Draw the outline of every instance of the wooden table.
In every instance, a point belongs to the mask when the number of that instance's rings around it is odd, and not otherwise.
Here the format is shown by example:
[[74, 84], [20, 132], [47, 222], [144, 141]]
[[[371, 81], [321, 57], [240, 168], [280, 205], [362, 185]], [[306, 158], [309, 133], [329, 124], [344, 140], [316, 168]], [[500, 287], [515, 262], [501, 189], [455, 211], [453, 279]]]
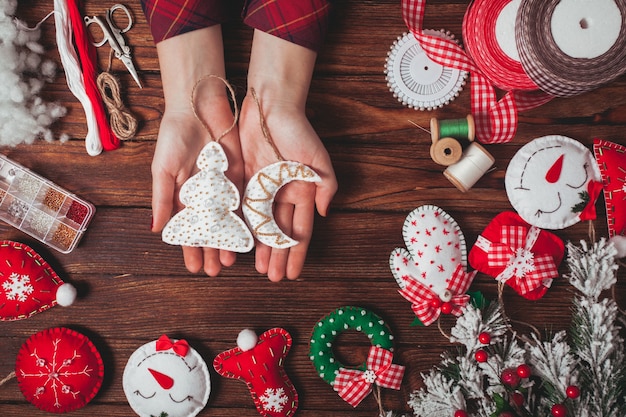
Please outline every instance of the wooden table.
[[[38, 143], [1, 149], [7, 156], [95, 204], [98, 211], [78, 248], [66, 256], [46, 247], [8, 225], [0, 224], [1, 238], [29, 243], [43, 255], [64, 279], [79, 288], [79, 299], [69, 308], [56, 307], [26, 320], [0, 323], [0, 377], [12, 372], [19, 348], [30, 335], [50, 327], [66, 326], [84, 333], [95, 343], [105, 361], [105, 381], [95, 400], [72, 416], [133, 416], [122, 389], [122, 371], [133, 350], [163, 334], [188, 340], [210, 365], [217, 354], [234, 346], [239, 331], [247, 327], [260, 333], [272, 327], [284, 327], [295, 341], [285, 366], [300, 395], [299, 416], [376, 416], [378, 406], [371, 395], [354, 410], [318, 377], [308, 357], [309, 336], [316, 321], [343, 304], [369, 308], [387, 320], [397, 338], [395, 361], [408, 367], [401, 391], [383, 390], [382, 403], [386, 410], [406, 411], [410, 393], [422, 385], [420, 374], [438, 363], [442, 350], [454, 348], [436, 327], [412, 327], [413, 315], [409, 304], [399, 295], [388, 265], [390, 251], [403, 244], [401, 230], [406, 214], [424, 204], [438, 205], [458, 221], [470, 246], [494, 216], [511, 208], [503, 183], [508, 161], [528, 140], [549, 134], [567, 135], [590, 147], [595, 136], [626, 144], [626, 76], [588, 94], [566, 99], [556, 99], [538, 109], [521, 114], [516, 140], [487, 148], [496, 159], [495, 169], [487, 174], [466, 194], [456, 190], [429, 156], [430, 137], [410, 123], [427, 126], [431, 117], [442, 119], [462, 118], [470, 111], [469, 86], [450, 104], [434, 111], [417, 111], [404, 107], [390, 94], [383, 74], [387, 53], [394, 40], [406, 30], [398, 1], [339, 1], [324, 49], [319, 56], [307, 108], [309, 118], [330, 152], [340, 185], [327, 218], [316, 218], [314, 234], [305, 268], [299, 280], [272, 283], [254, 271], [254, 253], [239, 256], [237, 263], [216, 279], [185, 271], [180, 249], [163, 243], [159, 235], [151, 233], [151, 183], [150, 164], [164, 107], [156, 51], [138, 0], [127, 0], [137, 23], [127, 35], [144, 87], [141, 91], [118, 61], [112, 69], [120, 77], [126, 102], [142, 123], [135, 138], [125, 142], [120, 149], [91, 158], [85, 151], [86, 124], [82, 108], [68, 89], [62, 71], [44, 91], [46, 98], [66, 105], [69, 113], [54, 127], [56, 133], [68, 133], [72, 139], [66, 143]], [[508, 315], [552, 332], [568, 328], [572, 288], [559, 278], [544, 298], [532, 303], [507, 290], [504, 299]], [[202, 416], [254, 416], [258, 414], [243, 382], [220, 377], [212, 371], [212, 393]], [[252, 31], [236, 21], [224, 29], [228, 77], [242, 100]], [[429, 0], [424, 27], [444, 28], [459, 36], [467, 1]], [[14, 379], [0, 388], [0, 413], [4, 416], [47, 416], [25, 401]], [[348, 331], [337, 340], [336, 355], [349, 365], [362, 363], [370, 344], [362, 334]], [[53, 9], [53, 1], [20, 1], [17, 16], [33, 25]], [[42, 40], [48, 57], [60, 63], [54, 37], [53, 19], [44, 22]], [[479, 273], [472, 286], [493, 300], [497, 293], [494, 279]], [[563, 240], [587, 239], [588, 224], [580, 223], [556, 232]], [[598, 199], [595, 229], [598, 236], [607, 235], [603, 198]], [[85, 14], [98, 14], [115, 3], [86, 0]], [[626, 306], [625, 286], [623, 281], [617, 287], [618, 302]], [[106, 67], [108, 48], [99, 49], [101, 67]], [[441, 327], [448, 331], [455, 321], [446, 315]]]

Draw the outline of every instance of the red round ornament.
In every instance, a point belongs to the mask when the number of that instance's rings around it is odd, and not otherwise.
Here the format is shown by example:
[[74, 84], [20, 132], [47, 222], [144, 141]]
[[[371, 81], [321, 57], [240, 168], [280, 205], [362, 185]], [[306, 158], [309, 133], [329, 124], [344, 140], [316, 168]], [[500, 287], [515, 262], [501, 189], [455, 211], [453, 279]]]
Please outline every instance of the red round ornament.
[[573, 385], [571, 385], [566, 388], [566, 394], [568, 398], [574, 399], [579, 397], [580, 395], [580, 390], [577, 386]]
[[451, 303], [449, 302], [443, 302], [441, 306], [441, 312], [444, 314], [451, 314], [453, 307]]
[[460, 410], [455, 411], [454, 416], [455, 417], [468, 417], [468, 413], [464, 410], [458, 409]]
[[556, 404], [552, 406], [551, 410], [551, 414], [555, 417], [566, 417], [568, 413], [567, 411], [567, 407], [565, 405], [561, 404]]
[[490, 343], [491, 341], [491, 335], [487, 332], [481, 332], [478, 337], [479, 342], [482, 344], [486, 345]]
[[512, 412], [508, 411], [504, 411], [499, 414], [498, 413], [498, 417], [515, 417], [515, 416]]
[[75, 331], [65, 328], [51, 328], [33, 335], [23, 344], [17, 356], [15, 372], [19, 387], [26, 399], [40, 409], [51, 413], [65, 413], [81, 408], [91, 401], [100, 389], [104, 373], [104, 368], [101, 356], [95, 347], [87, 337]]
[[511, 387], [515, 387], [519, 384], [520, 380], [520, 377], [514, 369], [508, 368], [502, 371], [501, 375], [501, 379], [503, 383]]
[[523, 395], [519, 392], [515, 392], [511, 395], [511, 399], [514, 404], [519, 407], [523, 406], [525, 399]]
[[488, 353], [484, 350], [480, 349], [475, 352], [475, 359], [479, 362], [483, 363], [487, 361], [488, 359]]
[[530, 377], [532, 372], [530, 366], [529, 366], [525, 364], [522, 364], [517, 367], [517, 375], [522, 378], [528, 378]]

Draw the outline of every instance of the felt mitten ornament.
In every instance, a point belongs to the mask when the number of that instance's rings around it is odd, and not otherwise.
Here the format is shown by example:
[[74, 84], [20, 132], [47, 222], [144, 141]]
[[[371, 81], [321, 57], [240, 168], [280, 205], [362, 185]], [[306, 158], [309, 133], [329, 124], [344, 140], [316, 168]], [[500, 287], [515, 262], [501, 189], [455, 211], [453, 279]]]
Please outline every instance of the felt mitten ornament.
[[470, 297], [466, 293], [477, 272], [467, 272], [467, 255], [464, 235], [455, 220], [440, 208], [432, 205], [426, 205], [414, 209], [406, 218], [403, 228], [403, 235], [407, 248], [395, 248], [390, 255], [390, 267], [393, 275], [401, 289], [399, 294], [412, 303], [412, 308], [421, 324], [428, 326], [437, 320], [441, 313], [459, 316], [464, 305], [468, 302]]
[[535, 300], [541, 298], [547, 291], [551, 284], [553, 279], [559, 276], [558, 267], [564, 257], [564, 245], [561, 239], [549, 232], [528, 224], [515, 212], [503, 212], [496, 216], [479, 236], [469, 255], [470, 265], [477, 270], [495, 278], [499, 282], [505, 283], [526, 299]]
[[72, 304], [76, 297], [76, 290], [74, 286], [64, 282], [41, 256], [27, 245], [12, 241], [0, 241], [0, 300], [0, 321], [6, 321], [24, 319], [57, 305], [68, 306]]
[[281, 328], [274, 328], [265, 332], [258, 337], [254, 331], [247, 329], [241, 331], [237, 339], [237, 347], [221, 353], [214, 359], [214, 367], [217, 372], [224, 377], [244, 380], [247, 385], [259, 413], [265, 417], [289, 417], [295, 414], [298, 404], [298, 395], [292, 383], [284, 370], [284, 361], [291, 347], [292, 339], [289, 333]]
[[594, 139], [594, 154], [601, 173], [606, 209], [609, 237], [621, 236], [626, 235], [626, 177], [625, 173], [626, 165], [626, 147], [615, 143], [599, 139]]
[[189, 346], [185, 340], [173, 340], [163, 334], [159, 339], [143, 345], [134, 352], [129, 359], [123, 373], [123, 389], [129, 403], [134, 412], [141, 417], [192, 417], [197, 415], [207, 404], [210, 392], [210, 377], [207, 365], [198, 352]]
[[87, 337], [75, 331], [65, 328], [52, 328], [40, 332], [30, 337], [21, 348], [17, 356], [15, 372], [19, 387], [26, 399], [40, 409], [52, 413], [65, 413], [81, 408], [93, 399], [100, 389], [103, 380], [104, 370], [102, 359], [97, 349]]

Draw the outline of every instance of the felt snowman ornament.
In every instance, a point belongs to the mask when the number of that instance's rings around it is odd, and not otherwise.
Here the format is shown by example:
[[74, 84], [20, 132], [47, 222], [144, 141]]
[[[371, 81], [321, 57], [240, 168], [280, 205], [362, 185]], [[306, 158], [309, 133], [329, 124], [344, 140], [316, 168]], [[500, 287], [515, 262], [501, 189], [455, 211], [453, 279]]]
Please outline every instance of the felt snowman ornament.
[[56, 305], [69, 306], [74, 302], [77, 294], [75, 287], [63, 281], [43, 258], [29, 246], [18, 242], [4, 240], [0, 242], [0, 257], [3, 261], [0, 265], [0, 321], [8, 321], [28, 318], [35, 314], [46, 310]]
[[412, 303], [412, 309], [421, 324], [428, 326], [437, 320], [441, 313], [459, 316], [464, 305], [468, 302], [470, 297], [466, 293], [477, 272], [467, 272], [467, 252], [465, 238], [460, 228], [454, 219], [440, 208], [432, 205], [425, 205], [415, 209], [406, 217], [403, 228], [403, 236], [407, 248], [397, 248], [392, 251], [389, 259], [391, 271], [400, 288], [399, 294]]
[[91, 341], [85, 336], [73, 330], [65, 328], [52, 328], [40, 332], [30, 337], [21, 348], [17, 356], [15, 372], [19, 387], [26, 399], [40, 409], [52, 413], [63, 413], [73, 411], [83, 407], [93, 399], [101, 387], [104, 374], [103, 362], [100, 354]]
[[522, 219], [531, 225], [546, 229], [562, 229], [584, 220], [592, 220], [596, 218], [595, 203], [602, 189], [601, 175], [591, 152], [578, 141], [564, 136], [552, 135], [534, 139], [519, 149], [510, 162], [505, 175], [505, 186], [509, 200]]
[[298, 406], [298, 394], [284, 369], [284, 362], [292, 344], [292, 339], [289, 333], [281, 328], [273, 328], [258, 336], [255, 332], [249, 329], [242, 330], [237, 339], [237, 347], [221, 353], [214, 360], [214, 367], [218, 374], [228, 378], [239, 379], [245, 381], [259, 413], [265, 417], [289, 417], [294, 415]]
[[544, 296], [554, 279], [559, 276], [558, 268], [564, 256], [564, 245], [561, 239], [552, 233], [526, 223], [516, 212], [508, 211], [496, 216], [478, 237], [469, 254], [469, 262], [472, 267], [481, 272], [493, 277], [500, 283], [505, 283], [515, 290], [519, 295], [531, 300], [536, 300]]
[[123, 389], [129, 403], [134, 412], [141, 417], [163, 416], [172, 417], [192, 417], [197, 415], [207, 404], [210, 392], [210, 377], [207, 365], [198, 352], [189, 346], [185, 340], [173, 340], [163, 334], [159, 339], [145, 344], [139, 348], [130, 356], [123, 373]]

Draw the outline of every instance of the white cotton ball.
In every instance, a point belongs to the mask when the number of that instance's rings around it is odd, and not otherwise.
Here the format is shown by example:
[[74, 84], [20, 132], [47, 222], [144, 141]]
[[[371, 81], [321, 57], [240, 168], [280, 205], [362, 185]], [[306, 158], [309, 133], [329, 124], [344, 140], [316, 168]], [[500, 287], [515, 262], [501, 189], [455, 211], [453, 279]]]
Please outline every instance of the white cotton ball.
[[56, 298], [58, 305], [65, 307], [69, 306], [73, 304], [77, 297], [77, 292], [76, 288], [72, 285], [68, 283], [65, 283], [57, 288]]
[[626, 236], [616, 235], [609, 239], [610, 242], [613, 243], [614, 247], [616, 248], [617, 252], [616, 258], [620, 259], [626, 257]]
[[256, 345], [258, 341], [258, 336], [253, 330], [249, 329], [243, 329], [239, 334], [237, 338], [237, 345], [243, 352], [253, 349]]

